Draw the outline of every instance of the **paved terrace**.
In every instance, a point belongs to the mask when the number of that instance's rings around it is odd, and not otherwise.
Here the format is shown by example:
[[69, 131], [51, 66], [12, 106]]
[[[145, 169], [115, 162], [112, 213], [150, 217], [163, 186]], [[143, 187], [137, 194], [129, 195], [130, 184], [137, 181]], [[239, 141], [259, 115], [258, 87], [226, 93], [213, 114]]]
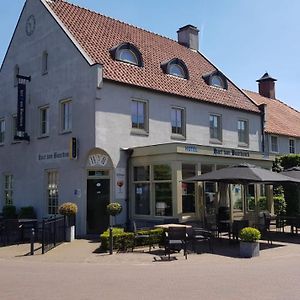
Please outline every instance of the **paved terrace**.
[[[176, 260], [155, 262], [153, 258], [161, 254], [161, 250], [155, 249], [150, 253], [142, 252], [148, 248], [141, 248], [129, 253], [114, 253], [112, 256], [98, 252], [99, 241], [77, 240], [72, 243], [65, 243], [44, 255], [23, 256], [30, 251], [28, 244], [0, 248], [0, 291], [1, 299], [9, 300], [14, 299], [81, 299], [176, 299], [270, 299], [275, 300], [300, 299], [300, 237], [291, 237], [285, 234], [275, 233], [278, 238], [271, 247], [264, 242], [261, 245], [260, 257], [249, 259], [242, 259], [238, 257], [239, 252], [238, 245], [230, 243], [225, 239], [215, 244], [215, 253], [190, 254], [187, 261], [181, 254], [175, 254]], [[202, 251], [207, 251], [204, 244]]]

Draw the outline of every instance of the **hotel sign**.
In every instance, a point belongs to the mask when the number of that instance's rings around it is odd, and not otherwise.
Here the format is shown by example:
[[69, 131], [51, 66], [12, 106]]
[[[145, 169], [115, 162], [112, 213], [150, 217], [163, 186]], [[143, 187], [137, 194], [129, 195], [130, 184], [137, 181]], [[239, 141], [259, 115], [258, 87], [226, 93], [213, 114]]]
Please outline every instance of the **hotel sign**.
[[214, 148], [213, 150], [213, 154], [215, 155], [226, 156], [243, 157], [250, 157], [250, 152], [248, 151], [234, 149], [230, 149]]
[[25, 122], [26, 124], [25, 115], [26, 96], [26, 84], [20, 83], [18, 85], [18, 93], [17, 112], [17, 118], [16, 131], [24, 133], [25, 131]]
[[67, 151], [56, 151], [52, 152], [44, 153], [39, 153], [38, 156], [38, 161], [41, 162], [52, 162], [58, 160], [68, 159], [69, 157], [69, 152]]

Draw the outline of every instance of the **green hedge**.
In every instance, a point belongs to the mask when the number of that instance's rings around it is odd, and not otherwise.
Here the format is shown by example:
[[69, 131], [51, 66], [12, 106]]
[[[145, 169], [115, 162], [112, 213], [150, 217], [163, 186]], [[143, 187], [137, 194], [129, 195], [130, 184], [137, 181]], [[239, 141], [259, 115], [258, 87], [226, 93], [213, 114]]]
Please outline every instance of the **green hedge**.
[[36, 214], [34, 208], [31, 206], [27, 206], [25, 207], [21, 207], [20, 209], [20, 213], [19, 211], [18, 217], [24, 219], [34, 219], [36, 218]]
[[17, 217], [16, 210], [16, 206], [12, 205], [4, 205], [2, 211], [3, 217], [9, 219], [13, 219]]
[[[132, 248], [135, 246], [144, 246], [156, 244], [162, 244], [163, 240], [163, 229], [139, 230], [137, 231], [136, 235], [149, 235], [149, 238], [145, 238], [135, 239], [135, 234], [132, 232], [125, 232], [123, 228], [113, 228], [113, 249], [124, 250]], [[109, 230], [107, 230], [100, 235], [101, 246], [101, 250], [106, 251], [109, 249]]]

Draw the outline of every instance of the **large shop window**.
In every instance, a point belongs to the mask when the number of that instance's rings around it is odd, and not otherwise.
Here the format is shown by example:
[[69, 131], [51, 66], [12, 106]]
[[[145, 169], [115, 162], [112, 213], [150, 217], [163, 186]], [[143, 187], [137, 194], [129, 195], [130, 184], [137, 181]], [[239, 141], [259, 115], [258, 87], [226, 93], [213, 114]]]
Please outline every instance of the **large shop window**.
[[13, 175], [5, 175], [4, 178], [4, 199], [5, 205], [13, 205]]
[[184, 183], [184, 179], [186, 179], [192, 177], [196, 175], [196, 165], [192, 164], [182, 164], [182, 180], [183, 178], [182, 187], [182, 212], [185, 213], [194, 213], [195, 211], [195, 183], [185, 182]]
[[171, 167], [168, 165], [154, 165], [153, 167], [155, 194], [155, 215], [160, 216], [173, 216], [172, 209], [172, 180], [171, 182], [172, 176]]
[[242, 185], [238, 184], [232, 184], [231, 187], [231, 194], [233, 207], [234, 211], [243, 211], [243, 198]]
[[58, 210], [58, 172], [56, 171], [50, 171], [48, 172], [47, 173], [47, 194], [48, 210], [48, 214], [52, 215], [53, 214], [57, 214]]
[[134, 180], [135, 202], [135, 214], [142, 215], [149, 215], [150, 213], [150, 167], [148, 166], [143, 166], [141, 167], [135, 167], [134, 170]]
[[247, 210], [250, 211], [254, 211], [255, 209], [255, 186], [254, 184], [250, 184], [246, 186], [246, 196]]

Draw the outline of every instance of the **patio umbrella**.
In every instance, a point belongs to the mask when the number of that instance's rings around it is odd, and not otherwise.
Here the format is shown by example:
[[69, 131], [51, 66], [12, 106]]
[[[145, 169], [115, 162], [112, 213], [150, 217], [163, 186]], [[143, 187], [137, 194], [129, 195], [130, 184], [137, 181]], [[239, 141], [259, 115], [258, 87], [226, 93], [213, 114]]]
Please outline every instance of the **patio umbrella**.
[[298, 179], [300, 179], [300, 167], [292, 167], [292, 168], [285, 170], [282, 172], [283, 175]]
[[287, 176], [261, 168], [257, 166], [248, 164], [239, 164], [207, 173], [197, 176], [186, 179], [184, 181], [205, 181], [218, 182], [243, 184], [258, 183], [272, 184], [275, 183], [287, 183], [287, 182], [300, 184], [300, 178], [298, 179]]

